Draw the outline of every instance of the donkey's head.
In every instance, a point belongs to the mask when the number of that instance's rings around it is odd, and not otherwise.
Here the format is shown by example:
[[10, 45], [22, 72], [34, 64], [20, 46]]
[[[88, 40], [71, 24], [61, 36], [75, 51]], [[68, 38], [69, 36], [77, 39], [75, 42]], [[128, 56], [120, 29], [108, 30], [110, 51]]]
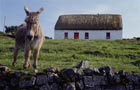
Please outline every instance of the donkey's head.
[[28, 40], [33, 40], [34, 37], [38, 32], [39, 27], [38, 29], [39, 26], [39, 14], [45, 9], [41, 8], [40, 9], [40, 10], [36, 12], [32, 12], [26, 7], [24, 7], [24, 11], [25, 10], [27, 17], [26, 15], [25, 21], [27, 25], [27, 35], [26, 33], [27, 37]]

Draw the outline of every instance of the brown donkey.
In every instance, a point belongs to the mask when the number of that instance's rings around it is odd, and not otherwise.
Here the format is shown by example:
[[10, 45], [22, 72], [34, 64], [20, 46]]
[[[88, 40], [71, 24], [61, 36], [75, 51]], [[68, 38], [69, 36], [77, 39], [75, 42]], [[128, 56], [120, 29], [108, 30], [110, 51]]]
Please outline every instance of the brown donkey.
[[26, 7], [24, 7], [24, 9], [26, 13], [27, 16], [26, 16], [25, 20], [26, 24], [23, 24], [18, 27], [18, 31], [16, 33], [16, 40], [14, 52], [14, 57], [13, 57], [14, 59], [12, 65], [15, 66], [16, 66], [16, 60], [19, 49], [20, 49], [24, 48], [25, 52], [25, 62], [23, 66], [25, 70], [26, 69], [30, 66], [30, 58], [31, 50], [33, 50], [33, 58], [34, 60], [33, 67], [36, 72], [37, 69], [38, 57], [40, 49], [43, 43], [45, 38], [44, 37], [43, 31], [42, 30], [40, 26], [39, 19], [39, 14], [45, 9], [41, 8], [40, 9], [40, 10], [36, 12], [30, 12], [28, 8]]

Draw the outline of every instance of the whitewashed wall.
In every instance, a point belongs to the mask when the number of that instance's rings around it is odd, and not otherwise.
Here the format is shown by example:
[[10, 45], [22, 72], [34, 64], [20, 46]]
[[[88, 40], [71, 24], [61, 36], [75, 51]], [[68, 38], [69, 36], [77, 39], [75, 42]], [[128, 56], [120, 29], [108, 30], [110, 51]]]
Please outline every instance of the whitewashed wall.
[[64, 39], [64, 33], [67, 32], [68, 32], [68, 38], [70, 39], [74, 39], [74, 34], [75, 32], [79, 32], [79, 39], [84, 40], [85, 40], [85, 32], [88, 32], [89, 34], [89, 40], [106, 40], [106, 33], [109, 32], [110, 32], [110, 40], [121, 40], [122, 38], [122, 30], [55, 30], [55, 37], [54, 35], [55, 39]]

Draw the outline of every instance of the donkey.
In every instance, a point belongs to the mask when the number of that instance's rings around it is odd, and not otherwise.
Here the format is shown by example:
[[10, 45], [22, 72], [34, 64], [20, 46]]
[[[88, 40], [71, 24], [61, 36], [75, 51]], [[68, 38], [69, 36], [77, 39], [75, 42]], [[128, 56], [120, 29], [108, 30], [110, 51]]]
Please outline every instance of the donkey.
[[26, 16], [25, 20], [26, 24], [23, 24], [19, 26], [15, 36], [16, 38], [15, 47], [14, 52], [12, 65], [15, 66], [16, 66], [16, 61], [18, 53], [19, 50], [23, 48], [24, 48], [25, 57], [25, 61], [23, 67], [25, 69], [29, 68], [30, 64], [30, 55], [32, 50], [33, 52], [33, 57], [34, 61], [32, 67], [33, 65], [34, 70], [37, 70], [38, 58], [39, 52], [42, 45], [45, 39], [44, 35], [39, 22], [39, 14], [45, 9], [41, 8], [40, 9], [40, 10], [36, 12], [34, 12], [28, 11], [30, 10], [26, 7], [24, 7], [25, 13], [26, 11]]

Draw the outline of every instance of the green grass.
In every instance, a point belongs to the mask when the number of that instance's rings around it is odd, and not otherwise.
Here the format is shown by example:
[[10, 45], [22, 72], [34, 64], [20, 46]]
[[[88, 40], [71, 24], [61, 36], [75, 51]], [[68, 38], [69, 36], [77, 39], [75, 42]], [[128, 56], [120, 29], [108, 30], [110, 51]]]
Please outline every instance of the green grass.
[[[89, 67], [100, 67], [104, 66], [109, 65], [116, 68], [116, 70], [122, 70], [122, 69], [128, 72], [133, 72], [140, 73], [140, 41], [130, 40], [124, 40], [108, 41], [98, 40], [100, 41], [94, 40], [46, 40], [40, 52], [39, 61], [39, 71], [41, 71], [46, 68], [51, 66], [52, 67], [56, 67], [62, 69], [68, 67], [72, 67], [79, 63], [81, 60], [85, 60], [89, 61], [91, 66]], [[19, 53], [17, 62], [17, 66], [16, 68], [11, 65], [13, 58], [12, 60], [13, 54], [13, 49], [15, 41], [14, 39], [2, 36], [1, 34], [0, 37], [0, 64], [2, 64], [6, 65], [15, 71], [22, 70], [22, 68], [24, 61], [24, 52], [22, 51]], [[27, 71], [31, 72], [33, 68], [29, 68]], [[31, 56], [31, 63], [33, 61]]]

